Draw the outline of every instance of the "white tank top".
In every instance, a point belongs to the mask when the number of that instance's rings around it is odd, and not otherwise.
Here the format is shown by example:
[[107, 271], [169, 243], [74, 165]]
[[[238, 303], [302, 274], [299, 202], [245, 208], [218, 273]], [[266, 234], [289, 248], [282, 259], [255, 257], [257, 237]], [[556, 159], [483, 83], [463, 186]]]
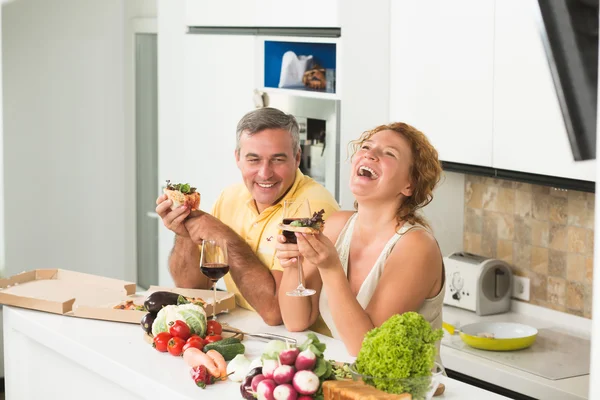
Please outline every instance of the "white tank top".
[[[356, 298], [363, 309], [366, 309], [375, 291], [384, 269], [386, 261], [393, 249], [395, 245], [405, 233], [412, 229], [428, 229], [418, 223], [414, 225], [405, 223], [398, 232], [394, 234], [386, 244], [371, 270], [360, 287]], [[418, 311], [432, 326], [433, 329], [441, 329], [442, 325], [442, 307], [445, 290], [445, 279], [441, 289], [437, 296], [425, 300]], [[356, 219], [357, 212], [348, 219], [336, 242], [336, 248], [338, 252], [345, 275], [347, 276], [348, 272], [348, 262], [352, 235]], [[341, 339], [335, 325], [331, 311], [328, 303], [327, 294], [323, 288], [320, 296], [319, 303], [320, 314], [330, 330], [334, 339]], [[439, 362], [439, 340], [437, 344]]]

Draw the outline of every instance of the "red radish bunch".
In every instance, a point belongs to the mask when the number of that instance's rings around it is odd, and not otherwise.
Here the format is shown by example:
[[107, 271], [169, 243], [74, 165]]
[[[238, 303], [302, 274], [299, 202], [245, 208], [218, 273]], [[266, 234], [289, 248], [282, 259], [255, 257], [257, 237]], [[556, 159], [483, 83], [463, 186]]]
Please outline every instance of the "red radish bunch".
[[326, 345], [320, 342], [314, 334], [310, 333], [306, 342], [297, 347], [291, 347], [278, 351], [263, 354], [262, 374], [254, 376], [251, 381], [251, 388], [259, 400], [304, 400], [311, 399], [321, 394], [321, 384], [323, 380], [329, 379], [332, 374], [331, 363], [325, 360], [323, 354]]

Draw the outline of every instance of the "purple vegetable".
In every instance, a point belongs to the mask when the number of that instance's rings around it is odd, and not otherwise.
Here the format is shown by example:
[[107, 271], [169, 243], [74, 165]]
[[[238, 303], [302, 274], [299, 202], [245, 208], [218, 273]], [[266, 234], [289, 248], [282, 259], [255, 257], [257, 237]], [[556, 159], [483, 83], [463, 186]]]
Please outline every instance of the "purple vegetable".
[[283, 350], [279, 355], [279, 360], [282, 365], [289, 365], [293, 366], [299, 353], [299, 349], [294, 347], [286, 350]]
[[257, 389], [258, 400], [275, 400], [273, 394], [276, 384], [272, 379], [265, 379], [258, 384]]
[[255, 376], [262, 374], [262, 367], [256, 367], [249, 372], [240, 386], [240, 392], [243, 398], [247, 400], [255, 400], [253, 393], [252, 385], [252, 381]]
[[298, 395], [296, 391], [291, 384], [281, 384], [276, 387], [274, 391], [274, 399], [277, 400], [297, 400]]
[[305, 370], [311, 370], [315, 367], [316, 361], [316, 356], [311, 350], [307, 349], [301, 352], [300, 352], [298, 356], [295, 361], [295, 367], [298, 371]]
[[308, 395], [312, 395], [317, 392], [320, 383], [318, 378], [316, 374], [311, 371], [306, 370], [302, 370], [297, 372], [294, 376], [293, 381], [293, 386], [299, 394]]

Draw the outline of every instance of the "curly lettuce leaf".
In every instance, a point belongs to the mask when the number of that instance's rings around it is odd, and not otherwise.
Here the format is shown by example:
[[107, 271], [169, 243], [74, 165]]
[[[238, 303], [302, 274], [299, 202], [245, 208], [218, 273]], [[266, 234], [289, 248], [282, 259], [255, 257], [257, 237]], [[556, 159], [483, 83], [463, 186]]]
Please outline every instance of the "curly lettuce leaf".
[[356, 360], [356, 370], [363, 375], [388, 379], [374, 379], [369, 383], [381, 390], [397, 394], [408, 392], [415, 398], [423, 396], [427, 389], [429, 379], [406, 381], [402, 383], [393, 379], [398, 379], [418, 377], [429, 377], [435, 361], [436, 349], [436, 341], [440, 340], [443, 334], [441, 329], [433, 330], [428, 322], [419, 314], [415, 312], [409, 312], [392, 316], [379, 327], [373, 329], [366, 334]]

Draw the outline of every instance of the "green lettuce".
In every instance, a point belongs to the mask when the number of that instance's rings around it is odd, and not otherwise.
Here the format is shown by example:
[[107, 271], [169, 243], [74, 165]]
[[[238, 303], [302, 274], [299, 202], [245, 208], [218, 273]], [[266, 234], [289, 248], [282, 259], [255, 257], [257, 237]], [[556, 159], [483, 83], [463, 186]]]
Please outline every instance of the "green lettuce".
[[[432, 369], [434, 365], [436, 352], [436, 341], [440, 340], [443, 334], [441, 329], [432, 330], [431, 325], [419, 314], [415, 312], [393, 315], [379, 327], [373, 329], [366, 334], [356, 360], [356, 369], [360, 374], [377, 378], [364, 380], [382, 391], [398, 394], [407, 392], [412, 394], [415, 399], [424, 398], [428, 388]], [[397, 381], [405, 378], [411, 378], [411, 380]]]

